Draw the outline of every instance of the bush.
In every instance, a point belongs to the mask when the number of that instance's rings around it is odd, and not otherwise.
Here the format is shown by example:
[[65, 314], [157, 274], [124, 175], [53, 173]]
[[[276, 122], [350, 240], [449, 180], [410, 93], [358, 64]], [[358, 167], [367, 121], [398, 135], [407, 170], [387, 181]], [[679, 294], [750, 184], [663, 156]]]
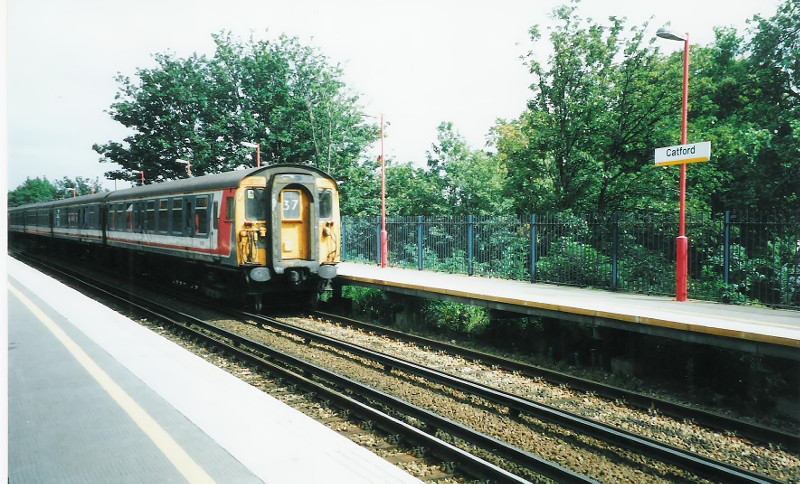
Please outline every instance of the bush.
[[610, 286], [611, 268], [610, 258], [602, 254], [593, 247], [583, 243], [574, 241], [569, 237], [561, 237], [551, 245], [547, 256], [541, 257], [537, 265], [538, 279], [542, 281], [585, 286], [606, 287]]
[[482, 307], [443, 301], [432, 300], [427, 302], [424, 311], [425, 320], [439, 328], [461, 334], [470, 335], [481, 335], [486, 332], [489, 327], [490, 323], [486, 308]]

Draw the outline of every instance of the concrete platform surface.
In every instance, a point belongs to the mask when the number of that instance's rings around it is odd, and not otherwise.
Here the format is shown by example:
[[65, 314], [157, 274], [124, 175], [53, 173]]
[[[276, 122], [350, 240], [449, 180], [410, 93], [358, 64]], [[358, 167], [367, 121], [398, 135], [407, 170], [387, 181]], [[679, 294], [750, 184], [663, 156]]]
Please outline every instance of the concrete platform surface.
[[338, 266], [339, 277], [367, 285], [401, 288], [413, 291], [441, 294], [471, 300], [492, 302], [582, 316], [586, 316], [739, 339], [800, 349], [800, 312], [693, 300], [678, 302], [670, 298], [545, 284], [396, 268], [382, 268], [375, 265], [343, 263]]

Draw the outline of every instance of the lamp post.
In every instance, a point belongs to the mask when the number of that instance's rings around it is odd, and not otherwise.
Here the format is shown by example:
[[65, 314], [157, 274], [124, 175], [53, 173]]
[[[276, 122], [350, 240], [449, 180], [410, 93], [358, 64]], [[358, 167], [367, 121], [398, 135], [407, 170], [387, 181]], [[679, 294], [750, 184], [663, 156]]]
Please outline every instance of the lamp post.
[[385, 269], [388, 265], [388, 234], [386, 228], [386, 186], [385, 169], [384, 146], [384, 116], [382, 112], [380, 120], [381, 152], [380, 158], [381, 164], [381, 267]]
[[256, 161], [257, 167], [260, 167], [261, 162], [260, 161], [260, 143], [243, 142], [239, 143], [243, 146], [250, 148], [255, 148], [256, 150]]
[[[388, 267], [388, 234], [386, 228], [386, 190], [385, 167], [384, 142], [385, 137], [384, 114], [380, 114], [380, 130], [381, 152], [378, 160], [381, 165], [381, 212], [380, 251], [381, 260], [380, 263], [382, 268]], [[374, 116], [361, 114], [362, 117], [371, 118], [377, 118]]]
[[191, 177], [191, 164], [189, 160], [178, 159], [174, 160], [178, 163], [182, 164], [186, 164], [187, 174], [188, 177]]
[[[687, 300], [688, 294], [688, 256], [689, 240], [686, 235], [685, 213], [686, 189], [686, 163], [681, 165], [680, 180], [680, 200], [679, 233], [676, 243], [676, 300], [682, 302]], [[688, 104], [690, 49], [689, 44], [689, 33], [678, 34], [661, 27], [656, 34], [659, 38], [684, 42], [683, 88], [682, 109], [681, 144], [685, 145], [688, 141]]]

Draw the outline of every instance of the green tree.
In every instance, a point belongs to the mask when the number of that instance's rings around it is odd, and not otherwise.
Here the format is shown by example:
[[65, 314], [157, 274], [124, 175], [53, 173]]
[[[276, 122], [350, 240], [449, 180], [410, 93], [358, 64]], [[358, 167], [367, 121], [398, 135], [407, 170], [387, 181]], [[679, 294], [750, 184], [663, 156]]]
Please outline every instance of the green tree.
[[[734, 207], [765, 210], [786, 211], [796, 214], [800, 211], [800, 126], [800, 0], [787, 0], [779, 6], [775, 15], [767, 19], [756, 15], [752, 22], [752, 37], [746, 46], [748, 75], [747, 88], [748, 102], [741, 108], [742, 116], [751, 127], [746, 134], [758, 140], [756, 149], [742, 152], [738, 158], [740, 169], [731, 171], [734, 176], [734, 184], [728, 198], [729, 203], [735, 203]], [[733, 202], [737, 195], [740, 199], [739, 203]]]
[[692, 75], [690, 99], [690, 141], [711, 141], [713, 148], [712, 162], [692, 167], [689, 188], [696, 208], [715, 210], [752, 210], [797, 213], [800, 201], [800, 125], [800, 91], [797, 68], [800, 63], [800, 10], [798, 0], [789, 0], [779, 7], [778, 12], [770, 19], [755, 17], [749, 30], [749, 40], [730, 28], [717, 28], [715, 42], [707, 47], [692, 46]]
[[380, 213], [380, 180], [378, 172], [379, 166], [378, 161], [365, 161], [360, 164], [347, 167], [339, 171], [336, 177], [339, 182], [341, 211], [342, 215], [357, 216], [365, 216], [376, 215]]
[[506, 179], [506, 168], [495, 156], [483, 151], [470, 149], [465, 139], [453, 126], [452, 122], [443, 122], [438, 126], [437, 142], [432, 145], [432, 150], [427, 153], [430, 185], [441, 200], [442, 214], [451, 215], [478, 215], [501, 214], [508, 212], [510, 204], [503, 195]]
[[51, 183], [46, 177], [42, 178], [37, 177], [33, 179], [29, 178], [15, 189], [8, 192], [8, 205], [12, 207], [52, 200], [56, 198], [59, 189]]
[[84, 195], [106, 191], [102, 186], [98, 177], [93, 180], [79, 176], [73, 179], [66, 177], [55, 181], [54, 185], [58, 194], [55, 198], [68, 198], [74, 196]]
[[[623, 20], [610, 17], [606, 26], [577, 16], [578, 1], [554, 11], [556, 23], [549, 36], [553, 51], [546, 66], [538, 62], [533, 52], [528, 56], [527, 63], [534, 78], [532, 99], [518, 120], [498, 124], [493, 132], [500, 160], [507, 165], [509, 176], [508, 197], [515, 199], [514, 208], [518, 213], [572, 209], [580, 211], [612, 211], [645, 206], [671, 176], [667, 171], [653, 169], [651, 161], [653, 147], [672, 143], [664, 121], [675, 105], [680, 110], [679, 90], [660, 80], [674, 77], [680, 81], [680, 74], [671, 72], [676, 68], [661, 58], [652, 40], [646, 40], [647, 25], [626, 29]], [[534, 26], [530, 33], [535, 42], [542, 40], [538, 28]]]
[[434, 178], [425, 169], [416, 167], [411, 162], [400, 164], [389, 164], [386, 171], [387, 187], [387, 213], [391, 216], [431, 216], [449, 213], [443, 199], [439, 193], [439, 187]]
[[253, 166], [253, 150], [242, 146], [242, 142], [260, 143], [262, 163], [307, 163], [328, 171], [338, 178], [342, 175], [352, 176], [351, 166], [358, 165], [363, 148], [377, 138], [377, 127], [364, 123], [357, 97], [344, 87], [341, 69], [313, 48], [301, 45], [297, 39], [282, 36], [273, 42], [268, 40], [240, 42], [227, 33], [213, 35], [217, 50], [212, 58], [195, 55], [182, 59], [170, 54], [157, 54], [155, 68], [137, 70], [135, 80], [120, 74], [117, 79], [121, 86], [110, 112], [113, 119], [134, 131], [121, 142], [111, 141], [93, 148], [102, 156], [101, 161], [118, 163], [121, 168], [107, 173], [108, 178], [135, 181], [144, 170], [149, 181], [157, 181], [185, 177], [184, 167], [175, 161], [180, 158], [191, 161], [193, 174], [198, 175], [230, 170], [240, 166]]

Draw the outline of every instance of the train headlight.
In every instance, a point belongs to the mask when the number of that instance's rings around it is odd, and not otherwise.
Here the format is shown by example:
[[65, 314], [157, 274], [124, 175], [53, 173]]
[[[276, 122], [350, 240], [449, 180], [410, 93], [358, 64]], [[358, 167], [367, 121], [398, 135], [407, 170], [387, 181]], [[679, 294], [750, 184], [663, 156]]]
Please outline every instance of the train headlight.
[[318, 270], [318, 274], [320, 278], [327, 279], [332, 279], [336, 276], [337, 272], [336, 266], [332, 265], [321, 265]]
[[269, 281], [271, 277], [269, 269], [265, 267], [258, 267], [250, 270], [250, 277], [253, 281], [260, 282], [264, 282]]

